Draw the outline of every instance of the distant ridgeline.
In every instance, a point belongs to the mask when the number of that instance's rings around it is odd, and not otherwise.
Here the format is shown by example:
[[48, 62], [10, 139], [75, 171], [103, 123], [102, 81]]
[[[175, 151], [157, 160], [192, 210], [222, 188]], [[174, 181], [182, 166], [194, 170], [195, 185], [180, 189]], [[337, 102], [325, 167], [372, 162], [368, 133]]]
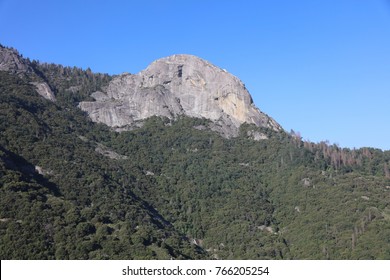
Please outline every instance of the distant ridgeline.
[[352, 150], [325, 143], [303, 142], [298, 134], [285, 132], [275, 121], [257, 108], [240, 80], [206, 61], [190, 55], [177, 55], [158, 60], [139, 73], [111, 76], [77, 68], [44, 63], [24, 58], [13, 48], [0, 47], [0, 259], [390, 259], [390, 152], [371, 148]]

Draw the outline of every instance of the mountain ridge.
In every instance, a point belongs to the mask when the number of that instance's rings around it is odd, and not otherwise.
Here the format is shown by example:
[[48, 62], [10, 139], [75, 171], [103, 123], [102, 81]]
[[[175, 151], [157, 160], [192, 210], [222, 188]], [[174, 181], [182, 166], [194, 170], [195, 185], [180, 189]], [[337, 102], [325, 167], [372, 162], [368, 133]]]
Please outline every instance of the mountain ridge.
[[[119, 75], [115, 75], [106, 87], [90, 94], [93, 101], [84, 100], [79, 103], [79, 108], [88, 113], [92, 121], [103, 123], [118, 130], [125, 130], [140, 126], [146, 118], [158, 116], [174, 119], [182, 115], [210, 120], [209, 128], [228, 138], [237, 136], [241, 123], [254, 124], [258, 127], [266, 127], [276, 131], [284, 130], [277, 122], [256, 107], [250, 94], [241, 80], [235, 76], [205, 60], [196, 56], [187, 54], [175, 54], [152, 62], [148, 67], [136, 74], [123, 73]], [[31, 82], [42, 97], [52, 101], [56, 101], [56, 96], [49, 84], [45, 81], [29, 59], [24, 59], [16, 49], [1, 47], [0, 52], [0, 70], [33, 77], [35, 81]], [[68, 89], [73, 91], [75, 87]]]

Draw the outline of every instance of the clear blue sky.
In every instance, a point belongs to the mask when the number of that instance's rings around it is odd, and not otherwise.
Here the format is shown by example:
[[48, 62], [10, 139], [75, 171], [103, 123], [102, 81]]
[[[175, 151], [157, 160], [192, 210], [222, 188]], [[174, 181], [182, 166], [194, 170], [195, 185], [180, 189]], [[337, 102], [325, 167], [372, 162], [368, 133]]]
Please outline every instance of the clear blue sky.
[[69, 66], [90, 67], [93, 71], [114, 74], [125, 72], [136, 73], [158, 58], [178, 53], [194, 54], [201, 57], [239, 77], [246, 85], [258, 107], [277, 121], [288, 131], [292, 129], [300, 132], [303, 138], [316, 142], [326, 140], [344, 147], [362, 147], [367, 146], [390, 150], [390, 2], [386, 0], [277, 0], [238, 1], [172, 0], [124, 1], [107, 0], [82, 1], [0, 0], [0, 43], [18, 49], [24, 56], [44, 62], [53, 62]]

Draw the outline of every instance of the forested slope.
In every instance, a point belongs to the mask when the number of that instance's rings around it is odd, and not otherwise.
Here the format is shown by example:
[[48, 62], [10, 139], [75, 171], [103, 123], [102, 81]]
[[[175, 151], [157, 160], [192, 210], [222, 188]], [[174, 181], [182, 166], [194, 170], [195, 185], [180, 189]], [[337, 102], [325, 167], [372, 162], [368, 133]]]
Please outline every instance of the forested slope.
[[[92, 123], [86, 115], [77, 108], [78, 102], [91, 99], [90, 94], [106, 86], [112, 77], [80, 69], [29, 61], [34, 72], [21, 75], [0, 70], [0, 258], [5, 259], [288, 259], [390, 259], [390, 152], [369, 148], [350, 150], [326, 143], [303, 142], [295, 133], [278, 132], [242, 124], [239, 137], [227, 139], [207, 129], [208, 120], [183, 117], [176, 120], [154, 117], [147, 120], [142, 128], [118, 133], [101, 124]], [[31, 81], [45, 81], [55, 93], [57, 101], [46, 100], [37, 93]], [[250, 138], [255, 130], [268, 138], [257, 141]]]

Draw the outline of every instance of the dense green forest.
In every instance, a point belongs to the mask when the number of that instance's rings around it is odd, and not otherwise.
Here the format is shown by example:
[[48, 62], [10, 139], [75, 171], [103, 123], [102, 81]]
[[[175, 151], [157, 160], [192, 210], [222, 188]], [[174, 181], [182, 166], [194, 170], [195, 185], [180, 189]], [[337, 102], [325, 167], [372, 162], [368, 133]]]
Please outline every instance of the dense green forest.
[[[90, 94], [107, 86], [111, 76], [80, 69], [28, 61], [33, 72], [17, 74], [0, 70], [0, 259], [348, 259], [390, 259], [390, 152], [371, 148], [351, 150], [324, 142], [318, 143], [305, 142], [296, 133], [276, 132], [251, 125], [242, 125], [239, 136], [229, 140], [214, 132], [198, 128], [207, 124], [208, 120], [183, 117], [174, 121], [157, 117], [149, 118], [142, 128], [118, 133], [104, 125], [91, 122], [86, 114], [77, 108], [78, 102], [91, 99]], [[56, 103], [39, 96], [31, 81], [45, 81], [56, 95]], [[268, 138], [259, 141], [251, 140], [247, 133], [254, 130], [266, 134]]]

